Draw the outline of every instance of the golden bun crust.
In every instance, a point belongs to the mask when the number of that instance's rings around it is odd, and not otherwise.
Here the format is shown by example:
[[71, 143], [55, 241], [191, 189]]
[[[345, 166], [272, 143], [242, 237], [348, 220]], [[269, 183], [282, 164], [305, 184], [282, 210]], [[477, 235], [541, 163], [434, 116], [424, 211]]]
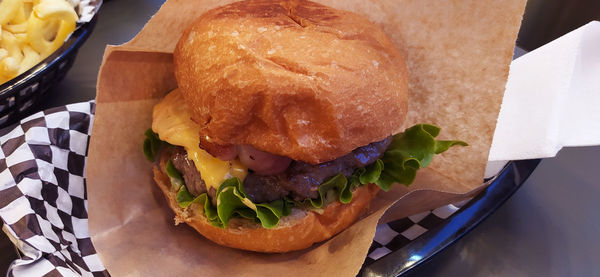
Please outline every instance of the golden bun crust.
[[403, 57], [380, 28], [360, 15], [327, 7], [310, 1], [270, 1], [261, 0], [237, 2], [211, 10], [202, 15], [188, 28], [179, 41], [174, 52], [174, 65], [177, 82], [192, 110], [192, 119], [201, 126], [200, 134], [211, 137], [217, 144], [249, 144], [260, 150], [315, 164], [334, 159], [348, 153], [356, 148], [384, 138], [400, 130], [407, 110], [407, 72]]
[[176, 193], [170, 190], [170, 180], [164, 170], [166, 161], [163, 157], [159, 166], [154, 167], [154, 180], [163, 193], [170, 207], [175, 213], [175, 223], [185, 222], [206, 238], [220, 245], [251, 251], [271, 253], [281, 253], [308, 248], [313, 244], [330, 238], [350, 225], [367, 210], [370, 203], [380, 189], [375, 185], [363, 186], [357, 189], [354, 193], [353, 201], [348, 204], [342, 204], [338, 202], [330, 203], [325, 209], [323, 214], [295, 209], [290, 216], [283, 217], [277, 227], [272, 229], [266, 229], [249, 220], [235, 218], [230, 221], [226, 229], [216, 227], [210, 224], [204, 215], [203, 210], [197, 213], [192, 209], [185, 210], [178, 206], [176, 199]]

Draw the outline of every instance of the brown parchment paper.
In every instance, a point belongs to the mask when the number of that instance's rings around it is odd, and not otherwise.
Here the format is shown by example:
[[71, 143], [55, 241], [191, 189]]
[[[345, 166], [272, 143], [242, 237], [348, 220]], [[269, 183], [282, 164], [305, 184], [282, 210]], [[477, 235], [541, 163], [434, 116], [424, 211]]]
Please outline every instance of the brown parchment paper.
[[123, 45], [107, 47], [99, 74], [96, 112], [86, 169], [87, 179], [89, 227], [94, 246], [107, 269], [114, 276], [180, 276], [186, 274], [206, 276], [254, 276], [258, 275], [353, 276], [358, 272], [370, 246], [378, 222], [389, 206], [398, 201], [388, 212], [385, 218], [398, 218], [464, 199], [482, 188], [484, 170], [503, 94], [515, 40], [526, 0], [458, 0], [454, 1], [424, 0], [325, 0], [317, 2], [363, 14], [382, 27], [405, 56], [409, 69], [410, 87], [407, 126], [422, 122], [437, 124], [442, 127], [441, 139], [461, 139], [470, 143], [470, 147], [454, 148], [440, 156], [427, 168], [420, 172], [415, 183], [408, 188], [397, 185], [390, 192], [380, 193], [369, 214], [336, 237], [305, 250], [284, 254], [261, 254], [225, 248], [206, 240], [186, 225], [174, 226], [172, 213], [152, 180], [151, 164], [145, 160], [141, 150], [144, 132], [151, 124], [151, 109], [156, 102], [176, 85], [172, 70], [172, 51], [181, 33], [192, 20], [205, 11], [231, 1], [197, 0], [169, 0], [133, 40]]

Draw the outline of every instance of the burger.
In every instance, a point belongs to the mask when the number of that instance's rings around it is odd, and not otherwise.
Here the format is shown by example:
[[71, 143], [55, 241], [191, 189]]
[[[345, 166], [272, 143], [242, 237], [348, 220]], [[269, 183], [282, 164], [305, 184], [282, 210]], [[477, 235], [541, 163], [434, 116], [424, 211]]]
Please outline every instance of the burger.
[[346, 228], [361, 216], [380, 190], [388, 190], [393, 183], [408, 185], [413, 182], [418, 169], [427, 166], [435, 155], [454, 145], [467, 145], [461, 141], [441, 141], [435, 139], [441, 129], [433, 125], [419, 124], [400, 132], [406, 116], [408, 84], [407, 69], [403, 56], [379, 27], [362, 16], [308, 1], [284, 1], [262, 0], [237, 2], [210, 10], [193, 22], [182, 35], [173, 54], [175, 76], [179, 87], [166, 95], [153, 109], [152, 126], [146, 133], [144, 152], [149, 160], [155, 161], [154, 178], [175, 214], [175, 223], [186, 223], [210, 240], [225, 246], [259, 252], [285, 252], [302, 249], [329, 238]]

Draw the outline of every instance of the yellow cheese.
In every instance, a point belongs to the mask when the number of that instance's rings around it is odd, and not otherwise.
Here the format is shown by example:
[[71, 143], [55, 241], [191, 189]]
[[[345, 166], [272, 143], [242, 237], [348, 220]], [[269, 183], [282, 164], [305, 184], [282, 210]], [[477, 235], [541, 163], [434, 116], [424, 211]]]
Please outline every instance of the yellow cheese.
[[223, 161], [211, 155], [199, 147], [199, 126], [191, 120], [191, 113], [182, 96], [177, 89], [170, 93], [160, 102], [154, 107], [152, 128], [158, 135], [160, 139], [173, 145], [182, 146], [186, 149], [189, 159], [193, 161], [208, 189], [212, 187], [217, 189], [226, 178], [237, 177], [243, 180], [247, 173], [247, 169], [239, 160], [229, 161]]

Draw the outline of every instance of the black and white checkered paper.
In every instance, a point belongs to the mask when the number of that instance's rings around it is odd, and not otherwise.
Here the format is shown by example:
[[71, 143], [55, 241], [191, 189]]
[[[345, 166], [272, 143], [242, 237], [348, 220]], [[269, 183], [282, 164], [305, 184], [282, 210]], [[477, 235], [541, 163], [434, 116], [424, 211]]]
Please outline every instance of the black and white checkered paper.
[[23, 255], [21, 259], [14, 261], [9, 268], [8, 276], [104, 276], [108, 275], [95, 251], [88, 234], [87, 199], [84, 174], [87, 149], [94, 109], [94, 102], [85, 102], [52, 109], [37, 113], [25, 119], [11, 131], [0, 137], [0, 217], [3, 222], [3, 230], [15, 244]]
[[431, 211], [427, 211], [385, 224], [381, 224], [377, 226], [374, 240], [368, 252], [369, 253], [365, 261], [365, 265], [368, 265], [380, 258], [403, 247], [424, 233], [440, 225], [446, 219], [460, 209], [456, 206], [451, 204]]
[[[85, 181], [85, 164], [94, 111], [94, 101], [64, 106], [37, 113], [23, 120], [20, 124], [0, 138], [0, 217], [3, 223], [3, 229], [24, 256], [11, 264], [7, 276], [109, 276], [93, 246], [88, 231], [86, 182]], [[365, 262], [369, 264], [385, 255], [401, 248], [428, 230], [437, 226], [459, 209], [451, 204], [437, 209], [378, 226], [374, 240]]]

